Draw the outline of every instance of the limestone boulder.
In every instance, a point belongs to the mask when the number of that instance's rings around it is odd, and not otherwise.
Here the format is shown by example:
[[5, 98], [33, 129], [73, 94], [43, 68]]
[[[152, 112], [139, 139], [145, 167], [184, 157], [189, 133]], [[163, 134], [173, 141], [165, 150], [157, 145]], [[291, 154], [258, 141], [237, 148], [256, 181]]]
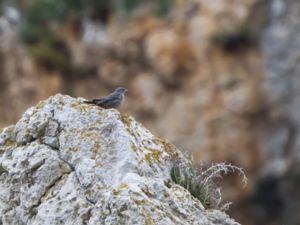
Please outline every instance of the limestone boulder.
[[198, 200], [182, 187], [172, 182], [170, 175], [170, 170], [175, 159], [188, 162], [181, 152], [174, 146], [166, 141], [156, 137], [130, 116], [126, 114], [122, 115], [115, 109], [106, 110], [96, 106], [83, 104], [80, 98], [76, 99], [58, 94], [27, 110], [17, 124], [5, 128], [0, 136], [0, 224], [6, 225], [11, 224], [94, 224], [131, 224], [162, 224], [166, 225], [179, 224], [198, 224], [204, 225], [223, 224], [232, 225], [237, 224], [224, 213], [217, 210], [206, 210]]

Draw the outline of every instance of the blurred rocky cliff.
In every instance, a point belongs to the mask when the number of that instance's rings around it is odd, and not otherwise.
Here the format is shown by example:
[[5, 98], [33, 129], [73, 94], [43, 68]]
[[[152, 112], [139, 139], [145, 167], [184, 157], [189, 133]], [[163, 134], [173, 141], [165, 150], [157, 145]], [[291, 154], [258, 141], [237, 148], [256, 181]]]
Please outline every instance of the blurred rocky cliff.
[[120, 10], [122, 1], [118, 1], [114, 9], [108, 5], [97, 6], [101, 16], [88, 9], [85, 15], [79, 17], [76, 13], [66, 17], [59, 14], [52, 16], [65, 22], [60, 24], [50, 16], [41, 19], [35, 22], [36, 17], [28, 17], [23, 12], [36, 12], [25, 3], [13, 5], [7, 3], [3, 5], [0, 21], [0, 43], [1, 127], [16, 122], [24, 110], [38, 101], [58, 92], [89, 98], [97, 97], [105, 94], [117, 86], [123, 86], [130, 89], [125, 104], [121, 110], [130, 112], [148, 128], [156, 134], [170, 140], [180, 148], [192, 152], [195, 160], [232, 162], [244, 168], [250, 179], [247, 189], [239, 190], [234, 178], [224, 190], [228, 200], [235, 202], [230, 211], [243, 224], [297, 224], [300, 209], [297, 192], [299, 173], [298, 162], [300, 141], [298, 131], [300, 121], [299, 112], [300, 103], [297, 97], [299, 93], [300, 17], [300, 3], [296, 0], [222, 0], [218, 1], [202, 0], [179, 0], [175, 1], [161, 1], [168, 6], [162, 5], [163, 15], [154, 13], [150, 6], [138, 7], [128, 15], [128, 11]]

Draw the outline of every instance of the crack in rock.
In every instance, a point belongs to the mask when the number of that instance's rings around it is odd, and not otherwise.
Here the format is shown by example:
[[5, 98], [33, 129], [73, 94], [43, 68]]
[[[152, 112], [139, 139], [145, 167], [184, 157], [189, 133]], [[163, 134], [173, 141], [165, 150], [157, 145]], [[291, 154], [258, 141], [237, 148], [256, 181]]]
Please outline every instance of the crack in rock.
[[[82, 185], [79, 179], [75, 168], [71, 163], [64, 159], [63, 158], [60, 154], [60, 152], [58, 148], [55, 148], [45, 143], [42, 143], [47, 146], [52, 150], [58, 152], [58, 158], [69, 166], [70, 170], [74, 172], [75, 177], [78, 184], [81, 188], [82, 190], [82, 194], [84, 191], [84, 187], [82, 187]], [[95, 204], [97, 203], [91, 200], [83, 194], [83, 195], [88, 202], [94, 205]]]
[[28, 218], [30, 218], [34, 216], [36, 210], [40, 205], [42, 203], [42, 199], [45, 198], [45, 197], [50, 190], [55, 187], [56, 184], [61, 181], [61, 179], [65, 176], [63, 175], [70, 174], [70, 172], [66, 173], [64, 173], [59, 177], [52, 182], [52, 185], [50, 182], [50, 184], [45, 191], [36, 204], [34, 204], [28, 209], [29, 213], [29, 215], [30, 215], [32, 216]]

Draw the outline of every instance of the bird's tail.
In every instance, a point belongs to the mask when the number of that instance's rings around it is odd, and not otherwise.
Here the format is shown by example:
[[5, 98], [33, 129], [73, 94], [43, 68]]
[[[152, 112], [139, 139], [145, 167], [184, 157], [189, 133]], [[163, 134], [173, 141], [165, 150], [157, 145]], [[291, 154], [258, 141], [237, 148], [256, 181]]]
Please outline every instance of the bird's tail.
[[94, 104], [94, 101], [83, 101], [83, 103], [90, 104]]

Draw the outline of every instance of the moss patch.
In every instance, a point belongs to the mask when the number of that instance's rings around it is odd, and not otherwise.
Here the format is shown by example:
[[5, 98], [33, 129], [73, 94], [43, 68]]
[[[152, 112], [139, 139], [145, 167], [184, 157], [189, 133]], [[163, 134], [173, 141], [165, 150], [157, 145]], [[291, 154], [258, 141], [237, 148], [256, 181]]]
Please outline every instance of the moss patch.
[[165, 151], [167, 151], [170, 155], [172, 159], [172, 160], [176, 160], [178, 157], [178, 155], [177, 148], [172, 144], [167, 141], [156, 137], [156, 138], [153, 139], [153, 142], [158, 145], [162, 145], [164, 147]]
[[95, 141], [94, 146], [92, 150], [95, 155], [97, 155], [97, 154], [101, 149], [101, 145], [99, 141]]
[[4, 167], [0, 164], [0, 175], [5, 172], [7, 172]]
[[123, 123], [124, 124], [128, 127], [126, 128], [130, 128], [131, 127], [131, 123], [133, 120], [131, 116], [127, 113], [121, 115], [121, 120]]
[[149, 163], [152, 163], [150, 162], [154, 161], [160, 162], [160, 156], [162, 153], [158, 150], [152, 150], [151, 152], [146, 154], [145, 156], [145, 160]]
[[145, 219], [145, 225], [154, 225], [155, 224], [153, 220], [149, 214], [149, 213], [146, 212], [146, 209], [144, 213]]
[[8, 139], [7, 139], [4, 144], [3, 147], [9, 149], [9, 148], [18, 147], [22, 146], [22, 143], [20, 143], [14, 140]]
[[35, 107], [36, 110], [42, 109], [45, 105], [46, 104], [45, 101], [39, 101], [39, 102]]
[[118, 196], [121, 192], [120, 190], [115, 190], [115, 188], [112, 192], [114, 196]]
[[132, 142], [131, 147], [134, 152], [137, 152], [138, 151], [138, 147], [133, 143]]
[[145, 200], [144, 199], [142, 200], [132, 200], [134, 201], [136, 205], [141, 206], [145, 204]]
[[15, 128], [15, 126], [13, 125], [6, 128], [6, 133], [12, 134], [14, 132]]
[[83, 114], [89, 112], [91, 108], [91, 106], [83, 103], [81, 103], [77, 101], [73, 101], [71, 104], [71, 106], [72, 108], [80, 110], [80, 113]]
[[122, 183], [120, 186], [120, 188], [128, 189], [129, 187], [127, 183]]
[[131, 127], [136, 124], [133, 123], [134, 120], [133, 119], [130, 115], [126, 113], [127, 114], [123, 114], [120, 119], [121, 119], [121, 120], [125, 126], [129, 134], [135, 138], [137, 142], [138, 142], [140, 135], [135, 129], [137, 126]]

